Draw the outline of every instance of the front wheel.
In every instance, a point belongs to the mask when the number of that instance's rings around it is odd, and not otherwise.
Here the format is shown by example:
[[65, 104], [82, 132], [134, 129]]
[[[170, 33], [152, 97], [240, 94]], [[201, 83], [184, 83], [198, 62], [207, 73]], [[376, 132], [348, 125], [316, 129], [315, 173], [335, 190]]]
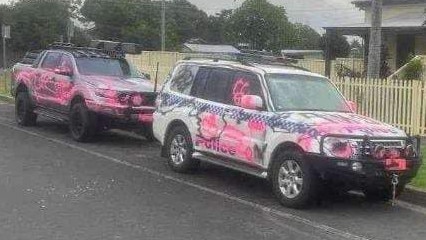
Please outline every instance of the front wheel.
[[15, 115], [16, 121], [19, 125], [24, 126], [33, 126], [36, 124], [37, 116], [33, 111], [33, 109], [30, 98], [27, 92], [19, 92], [16, 97], [15, 102]]
[[148, 142], [152, 142], [156, 140], [155, 139], [153, 131], [152, 125], [144, 125], [142, 129], [142, 133], [144, 137], [145, 137]]
[[293, 208], [301, 208], [305, 207], [313, 201], [316, 197], [318, 182], [316, 175], [307, 162], [303, 159], [303, 155], [297, 152], [289, 151], [279, 153], [274, 161], [271, 178], [273, 190], [274, 193], [282, 205]]
[[70, 131], [73, 139], [79, 142], [88, 142], [92, 139], [96, 132], [96, 121], [94, 113], [89, 112], [87, 108], [84, 103], [77, 103], [72, 106], [70, 113], [69, 122]]
[[199, 161], [192, 158], [193, 148], [192, 140], [190, 134], [186, 128], [180, 126], [174, 128], [169, 132], [165, 146], [166, 146], [167, 160], [169, 166], [176, 172], [185, 173], [193, 171], [197, 169], [199, 165]]

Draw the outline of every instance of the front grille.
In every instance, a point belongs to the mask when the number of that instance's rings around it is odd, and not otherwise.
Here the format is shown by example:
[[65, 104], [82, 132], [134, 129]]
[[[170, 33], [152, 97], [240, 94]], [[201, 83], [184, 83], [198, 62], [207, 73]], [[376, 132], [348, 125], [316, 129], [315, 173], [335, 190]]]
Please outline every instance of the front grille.
[[131, 93], [120, 93], [117, 98], [118, 98], [118, 102], [123, 105], [130, 105], [130, 103], [132, 95]]
[[[143, 106], [154, 106], [155, 104], [156, 97], [157, 93], [147, 93], [129, 92], [120, 92], [117, 98], [118, 102], [122, 105], [126, 105], [134, 107]], [[133, 98], [139, 96], [142, 100], [140, 105], [134, 103]]]
[[376, 147], [382, 145], [386, 150], [395, 149], [402, 152], [404, 150], [405, 146], [405, 141], [403, 140], [370, 140], [365, 143], [364, 142], [364, 141], [360, 139], [355, 139], [357, 140], [353, 140], [355, 146], [353, 146], [355, 150], [355, 156], [353, 157], [357, 157], [363, 155], [371, 156], [373, 151]]
[[144, 105], [149, 106], [155, 106], [156, 96], [157, 98], [157, 93], [144, 93]]

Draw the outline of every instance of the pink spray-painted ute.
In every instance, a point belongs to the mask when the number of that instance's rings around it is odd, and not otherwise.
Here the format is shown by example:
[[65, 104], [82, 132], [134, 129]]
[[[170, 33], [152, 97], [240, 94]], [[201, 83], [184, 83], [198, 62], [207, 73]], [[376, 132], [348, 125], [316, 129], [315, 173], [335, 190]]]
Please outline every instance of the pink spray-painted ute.
[[152, 116], [154, 109], [156, 95], [153, 84], [146, 77], [131, 66], [124, 57], [124, 53], [118, 54], [110, 51], [106, 53], [102, 49], [84, 48], [79, 48], [68, 46], [54, 45], [47, 50], [38, 52], [32, 63], [19, 63], [13, 67], [13, 84], [12, 93], [16, 98], [16, 119], [20, 125], [34, 125], [38, 115], [45, 116], [69, 123], [72, 137], [78, 141], [90, 141], [97, 132], [112, 128], [139, 131], [152, 141]]

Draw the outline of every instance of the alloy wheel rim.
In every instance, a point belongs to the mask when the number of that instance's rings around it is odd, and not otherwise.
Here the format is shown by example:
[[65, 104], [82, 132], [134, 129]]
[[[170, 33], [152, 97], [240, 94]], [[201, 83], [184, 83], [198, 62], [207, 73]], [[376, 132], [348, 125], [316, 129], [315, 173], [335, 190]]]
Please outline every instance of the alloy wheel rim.
[[171, 159], [174, 164], [177, 165], [178, 165], [184, 162], [187, 154], [187, 143], [183, 135], [179, 134], [176, 134], [171, 143], [170, 152]]
[[297, 197], [301, 193], [303, 186], [303, 173], [300, 166], [298, 162], [294, 160], [286, 160], [281, 165], [279, 170], [278, 179], [279, 187], [281, 192], [286, 198], [293, 199]]

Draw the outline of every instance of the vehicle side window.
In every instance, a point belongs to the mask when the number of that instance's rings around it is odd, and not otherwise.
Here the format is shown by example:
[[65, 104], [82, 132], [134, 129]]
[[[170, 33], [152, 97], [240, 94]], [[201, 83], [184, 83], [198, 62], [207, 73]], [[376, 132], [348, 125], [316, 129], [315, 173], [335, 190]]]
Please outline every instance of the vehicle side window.
[[218, 69], [212, 69], [205, 86], [203, 96], [204, 99], [216, 102], [222, 103], [229, 104], [229, 87], [233, 77], [233, 72], [227, 69], [222, 69], [216, 68]]
[[68, 69], [72, 71], [73, 69], [72, 58], [69, 56], [64, 54], [63, 56], [62, 54], [62, 57], [60, 61], [59, 67]]
[[191, 96], [193, 96], [199, 98], [203, 98], [204, 89], [206, 84], [206, 82], [210, 74], [211, 70], [210, 68], [202, 67], [200, 67], [195, 78], [193, 86], [191, 90]]
[[49, 70], [52, 70], [58, 67], [60, 59], [61, 59], [62, 55], [61, 53], [57, 53], [53, 52], [54, 53], [47, 53], [42, 63], [41, 68]]
[[230, 89], [230, 102], [232, 105], [239, 106], [241, 101], [241, 97], [244, 95], [255, 95], [260, 96], [264, 100], [263, 96], [262, 89], [259, 79], [255, 74], [244, 72], [238, 72], [234, 75]]
[[171, 81], [170, 88], [173, 92], [174, 91], [184, 94], [189, 95], [194, 82], [194, 80], [198, 70], [198, 66], [188, 65], [180, 65], [175, 71], [173, 75], [173, 77]]

